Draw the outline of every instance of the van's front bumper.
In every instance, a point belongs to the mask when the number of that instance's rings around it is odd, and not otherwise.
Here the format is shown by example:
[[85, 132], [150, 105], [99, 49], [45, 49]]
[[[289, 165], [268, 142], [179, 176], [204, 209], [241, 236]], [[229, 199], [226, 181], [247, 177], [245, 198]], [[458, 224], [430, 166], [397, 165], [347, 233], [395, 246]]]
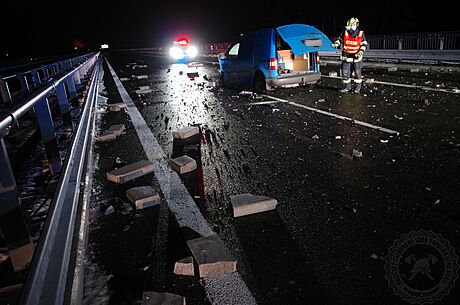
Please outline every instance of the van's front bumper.
[[272, 88], [277, 87], [289, 87], [294, 85], [298, 85], [313, 84], [319, 81], [322, 75], [318, 72], [311, 72], [309, 73], [290, 73], [282, 74], [276, 78], [267, 78], [266, 81], [267, 86]]

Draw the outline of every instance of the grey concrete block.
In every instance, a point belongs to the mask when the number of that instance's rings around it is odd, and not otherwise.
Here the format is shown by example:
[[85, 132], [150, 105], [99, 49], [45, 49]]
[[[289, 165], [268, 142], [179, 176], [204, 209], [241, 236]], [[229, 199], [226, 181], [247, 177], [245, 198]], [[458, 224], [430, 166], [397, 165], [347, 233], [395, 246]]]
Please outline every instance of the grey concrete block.
[[331, 72], [329, 72], [329, 76], [333, 77], [337, 77], [337, 72], [333, 71]]
[[109, 110], [112, 111], [120, 111], [122, 109], [127, 107], [128, 106], [124, 103], [115, 103], [113, 104], [108, 104]]
[[392, 72], [397, 71], [398, 68], [396, 67], [390, 67], [386, 70], [389, 72]]
[[152, 93], [153, 91], [153, 90], [149, 88], [150, 89], [140, 89], [135, 91], [135, 93], [139, 95], [144, 94]]
[[125, 129], [125, 126], [122, 124], [118, 124], [120, 125], [111, 125], [109, 129], [108, 129], [103, 133], [99, 135], [97, 135], [96, 139], [99, 143], [100, 142], [108, 141], [116, 139], [117, 136], [120, 136]]
[[353, 157], [358, 158], [362, 158], [363, 156], [362, 152], [355, 149], [353, 149], [352, 154]]
[[121, 184], [134, 179], [142, 176], [149, 173], [153, 172], [154, 168], [154, 164], [152, 162], [145, 160], [141, 160], [106, 173], [107, 179], [110, 181]]
[[412, 73], [416, 73], [420, 72], [420, 69], [416, 68], [411, 68], [410, 71]]
[[190, 256], [182, 259], [176, 262], [174, 266], [174, 274], [181, 275], [190, 276], [194, 276], [194, 266], [193, 257]]
[[135, 187], [127, 190], [126, 195], [129, 200], [136, 206], [136, 209], [142, 209], [146, 208], [160, 204], [160, 197], [158, 193], [150, 186], [141, 186], [139, 187]]
[[198, 265], [199, 277], [218, 277], [236, 271], [236, 259], [229, 253], [221, 239], [216, 234], [211, 236], [194, 239], [187, 241], [187, 244], [191, 251], [194, 258]]
[[122, 134], [125, 129], [125, 128], [124, 124], [119, 124], [115, 125], [112, 125], [108, 128], [106, 132], [110, 133], [114, 133], [116, 136], [120, 136]]
[[107, 131], [101, 134], [96, 136], [96, 141], [99, 142], [103, 142], [110, 141], [116, 139], [117, 135], [111, 132], [107, 132]]
[[247, 193], [238, 195], [230, 196], [231, 204], [232, 204], [234, 217], [238, 217], [267, 211], [275, 209], [277, 204], [277, 200], [275, 199], [263, 196], [258, 196]]
[[104, 213], [105, 216], [107, 216], [115, 212], [115, 210], [113, 206], [112, 205], [108, 207]]
[[163, 293], [148, 291], [144, 291], [143, 294], [141, 305], [184, 305], [186, 304], [185, 299], [184, 297], [177, 295], [169, 293]]
[[172, 159], [170, 163], [173, 170], [175, 170], [177, 173], [182, 174], [193, 171], [197, 168], [197, 164], [196, 161], [192, 158], [186, 155]]
[[188, 126], [176, 131], [173, 131], [173, 138], [180, 139], [185, 139], [190, 137], [194, 135], [199, 133], [199, 128], [196, 126]]

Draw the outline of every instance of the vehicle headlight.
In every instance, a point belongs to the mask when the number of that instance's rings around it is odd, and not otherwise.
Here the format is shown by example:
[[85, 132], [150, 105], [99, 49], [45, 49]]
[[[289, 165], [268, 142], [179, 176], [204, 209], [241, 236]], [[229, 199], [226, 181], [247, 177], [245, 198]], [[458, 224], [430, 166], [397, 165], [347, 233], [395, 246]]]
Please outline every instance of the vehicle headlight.
[[180, 59], [184, 58], [184, 55], [181, 49], [177, 47], [173, 47], [171, 48], [170, 49], [170, 53], [171, 57], [173, 57], [175, 59]]
[[198, 50], [197, 48], [193, 46], [189, 46], [186, 51], [187, 55], [187, 56], [192, 58], [197, 56], [198, 54]]

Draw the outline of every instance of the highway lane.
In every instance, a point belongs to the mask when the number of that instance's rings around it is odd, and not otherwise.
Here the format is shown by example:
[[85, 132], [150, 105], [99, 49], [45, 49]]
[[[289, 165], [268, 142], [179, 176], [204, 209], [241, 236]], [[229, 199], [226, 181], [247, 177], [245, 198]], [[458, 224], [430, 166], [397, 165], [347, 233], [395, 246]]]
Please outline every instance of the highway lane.
[[[149, 79], [124, 81], [124, 85], [166, 155], [171, 156], [173, 152], [171, 131], [192, 124], [199, 124], [205, 132], [206, 140], [200, 147], [204, 190], [199, 194], [193, 177], [186, 183], [203, 215], [238, 259], [238, 269], [259, 304], [398, 304], [402, 302], [389, 286], [385, 276], [385, 257], [393, 243], [404, 233], [419, 229], [432, 230], [447, 239], [455, 249], [460, 249], [458, 236], [460, 216], [458, 207], [459, 189], [459, 95], [367, 83], [361, 95], [337, 93], [340, 83], [337, 79], [324, 78], [314, 87], [285, 89], [270, 92], [265, 96], [256, 96], [235, 88], [208, 87], [204, 77], [217, 80], [217, 66], [209, 64], [192, 68], [201, 76], [190, 80], [186, 74], [188, 67], [174, 64], [163, 58], [113, 52], [107, 56], [119, 77], [129, 77], [133, 74], [147, 74]], [[228, 196], [246, 192], [273, 197], [279, 201], [276, 211], [233, 219]], [[389, 75], [385, 71], [367, 70], [365, 76], [385, 81], [431, 85], [443, 84], [446, 88], [458, 88], [459, 78], [456, 74], [431, 74]], [[342, 117], [354, 119], [400, 133], [394, 134], [357, 124]], [[452, 302], [460, 296], [458, 285], [442, 301]], [[142, 85], [153, 89], [152, 94], [140, 95], [133, 93]], [[146, 68], [131, 69], [130, 62], [146, 64]], [[361, 158], [352, 157], [353, 149], [363, 153]], [[335, 116], [314, 112], [308, 108], [319, 109]], [[328, 74], [330, 67], [325, 67], [324, 73]]]

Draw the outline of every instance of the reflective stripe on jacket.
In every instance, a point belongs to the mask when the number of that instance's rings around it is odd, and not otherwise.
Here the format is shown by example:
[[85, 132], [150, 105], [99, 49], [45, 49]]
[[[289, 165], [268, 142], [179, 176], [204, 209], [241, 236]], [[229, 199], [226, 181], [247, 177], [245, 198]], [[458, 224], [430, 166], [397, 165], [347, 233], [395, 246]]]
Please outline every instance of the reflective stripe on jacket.
[[346, 32], [345, 30], [343, 45], [343, 52], [345, 53], [352, 54], [356, 54], [359, 50], [361, 46], [364, 33], [363, 31], [359, 31], [358, 35], [355, 37], [351, 37], [347, 30]]

